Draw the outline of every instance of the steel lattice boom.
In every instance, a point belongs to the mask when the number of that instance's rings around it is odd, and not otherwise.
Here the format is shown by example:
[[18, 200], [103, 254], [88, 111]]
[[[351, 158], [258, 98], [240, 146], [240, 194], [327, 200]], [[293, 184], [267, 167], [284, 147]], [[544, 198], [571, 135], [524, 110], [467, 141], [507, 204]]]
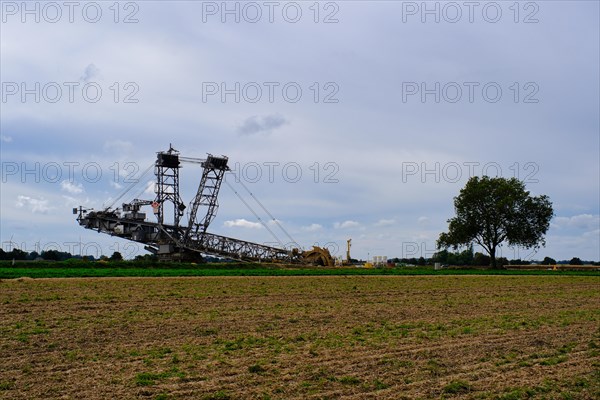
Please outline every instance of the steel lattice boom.
[[[88, 229], [144, 244], [147, 250], [159, 256], [160, 260], [201, 260], [203, 254], [244, 261], [306, 263], [333, 266], [334, 262], [328, 250], [316, 247], [311, 250], [303, 252], [298, 249], [288, 250], [217, 235], [207, 232], [207, 228], [216, 215], [218, 208], [218, 196], [225, 173], [229, 170], [227, 156], [216, 157], [209, 154], [206, 160], [182, 157], [171, 147], [167, 152], [158, 152], [155, 164], [156, 184], [155, 188], [156, 196], [153, 201], [137, 199], [122, 205], [122, 209], [106, 209], [102, 211], [89, 210], [82, 207], [73, 210], [80, 225]], [[190, 216], [187, 227], [179, 225], [185, 208], [179, 193], [179, 171], [181, 161], [201, 164], [203, 172], [196, 195], [190, 204]], [[157, 222], [148, 221], [145, 213], [140, 211], [142, 206], [151, 206]], [[205, 208], [204, 214], [199, 218], [198, 212]]]
[[[202, 163], [203, 173], [197, 193], [192, 203], [188, 228], [186, 232], [185, 239], [187, 240], [192, 231], [196, 234], [200, 233], [205, 233], [210, 223], [216, 215], [218, 207], [218, 195], [225, 172], [230, 169], [227, 165], [228, 157], [215, 157], [209, 154], [207, 160]], [[207, 206], [207, 211], [203, 218], [198, 223], [196, 220], [197, 211], [200, 206]]]

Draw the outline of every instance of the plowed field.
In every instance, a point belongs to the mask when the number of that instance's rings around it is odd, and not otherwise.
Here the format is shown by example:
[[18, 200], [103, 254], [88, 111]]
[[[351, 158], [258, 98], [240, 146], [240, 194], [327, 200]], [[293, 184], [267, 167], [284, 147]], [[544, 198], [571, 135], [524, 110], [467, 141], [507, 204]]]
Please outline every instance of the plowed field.
[[340, 277], [257, 277], [22, 279], [0, 281], [0, 399], [188, 399], [289, 399], [312, 398], [384, 399], [449, 398], [480, 399], [600, 399], [600, 277], [516, 276], [356, 276]]

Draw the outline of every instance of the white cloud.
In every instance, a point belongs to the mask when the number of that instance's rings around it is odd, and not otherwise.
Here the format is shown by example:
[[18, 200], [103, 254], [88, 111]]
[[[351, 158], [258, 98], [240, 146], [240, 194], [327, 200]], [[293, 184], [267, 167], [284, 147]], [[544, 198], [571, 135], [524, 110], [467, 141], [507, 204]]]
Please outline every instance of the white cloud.
[[83, 192], [84, 190], [81, 184], [76, 184], [67, 180], [63, 180], [61, 183], [61, 189], [69, 193], [74, 194], [78, 194]]
[[600, 229], [597, 229], [592, 231], [586, 232], [582, 235], [585, 238], [590, 238], [598, 240], [598, 239], [600, 236]]
[[4, 135], [0, 135], [0, 141], [6, 143], [11, 143], [13, 140], [14, 139], [10, 136]]
[[248, 221], [244, 219], [237, 219], [235, 220], [229, 220], [224, 222], [224, 226], [227, 227], [240, 227], [245, 228], [258, 229], [262, 228], [262, 227], [261, 223]]
[[111, 186], [118, 190], [122, 189], [123, 187], [123, 185], [122, 185], [117, 182], [111, 180], [110, 183]]
[[350, 220], [348, 220], [341, 223], [338, 222], [334, 223], [334, 228], [337, 229], [345, 229], [354, 228], [360, 226], [360, 225], [358, 222]]
[[32, 213], [37, 213], [46, 214], [50, 210], [55, 207], [48, 206], [48, 200], [41, 198], [34, 198], [29, 196], [19, 195], [17, 198], [16, 206], [20, 208], [24, 207], [28, 207]]
[[301, 227], [302, 230], [308, 232], [315, 232], [323, 229], [322, 225], [314, 223], [313, 224], [306, 226]]
[[394, 219], [380, 219], [376, 224], [375, 222], [375, 226], [380, 227], [386, 226], [390, 226], [396, 224], [396, 220]]
[[569, 217], [555, 217], [552, 222], [553, 226], [560, 229], [563, 228], [591, 229], [596, 229], [600, 227], [600, 215], [582, 214]]

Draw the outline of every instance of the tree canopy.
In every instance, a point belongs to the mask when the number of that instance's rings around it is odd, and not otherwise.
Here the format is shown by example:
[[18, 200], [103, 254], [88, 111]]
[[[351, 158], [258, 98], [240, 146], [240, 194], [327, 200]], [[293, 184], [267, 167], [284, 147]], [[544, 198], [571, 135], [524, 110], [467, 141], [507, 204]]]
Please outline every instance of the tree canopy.
[[555, 265], [557, 263], [555, 259], [546, 256], [541, 263], [541, 265]]
[[583, 265], [583, 263], [581, 259], [577, 257], [573, 257], [569, 262], [570, 265]]
[[448, 232], [441, 233], [437, 242], [438, 249], [451, 247], [456, 248], [476, 243], [489, 253], [491, 267], [497, 267], [496, 250], [504, 242], [512, 246], [519, 246], [525, 248], [538, 248], [545, 245], [544, 237], [549, 227], [550, 221], [554, 214], [552, 204], [547, 196], [543, 195], [534, 197], [526, 190], [524, 183], [515, 178], [508, 179], [504, 178], [483, 176], [484, 177], [472, 177], [454, 200], [454, 205], [456, 216], [448, 220], [449, 225]]

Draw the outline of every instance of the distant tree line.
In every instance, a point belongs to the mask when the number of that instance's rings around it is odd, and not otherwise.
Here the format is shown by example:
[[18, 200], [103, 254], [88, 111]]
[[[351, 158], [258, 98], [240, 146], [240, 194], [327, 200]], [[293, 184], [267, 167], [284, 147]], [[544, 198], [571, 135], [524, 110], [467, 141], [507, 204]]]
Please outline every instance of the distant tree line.
[[[490, 266], [490, 257], [480, 252], [474, 252], [473, 246], [469, 246], [465, 250], [453, 252], [447, 250], [443, 250], [433, 254], [432, 258], [426, 258], [422, 257], [416, 258], [392, 258], [389, 262], [422, 266], [438, 263], [443, 265], [464, 266]], [[505, 257], [499, 257], [495, 260], [499, 266], [520, 265], [538, 264], [543, 265], [582, 265], [587, 264], [600, 265], [600, 262], [588, 261], [583, 261], [579, 258], [575, 257], [570, 260], [563, 260], [557, 261], [550, 257], [545, 257], [542, 261], [536, 260], [508, 259]]]
[[[48, 250], [39, 252], [35, 251], [28, 252], [15, 248], [8, 252], [7, 252], [0, 248], [0, 260], [34, 261], [36, 260], [55, 261], [63, 261], [71, 259], [77, 259], [89, 261], [95, 261], [97, 260], [94, 256], [88, 255], [82, 256], [78, 255], [74, 255], [70, 253], [56, 250]], [[102, 260], [118, 261], [123, 260], [123, 258], [120, 252], [115, 252], [109, 257], [102, 255], [98, 260]]]
[[[120, 261], [125, 260], [120, 252], [116, 251], [110, 256], [111, 257], [103, 255], [98, 258], [90, 255], [74, 255], [70, 253], [56, 250], [47, 250], [40, 253], [36, 251], [28, 252], [15, 248], [8, 252], [7, 252], [0, 248], [0, 260], [31, 261], [39, 260], [50, 261], [83, 260], [81, 261]], [[142, 262], [157, 262], [158, 260], [157, 256], [153, 254], [146, 254], [142, 255], [137, 255], [133, 261]], [[222, 262], [226, 260], [215, 257], [207, 256], [204, 258], [206, 262]]]
[[[462, 251], [452, 252], [445, 250], [435, 253], [430, 260], [431, 264], [438, 262], [443, 264], [452, 265], [486, 266], [490, 265], [490, 257], [482, 253], [473, 251], [473, 247], [469, 246], [468, 248]], [[527, 265], [531, 264], [550, 265], [562, 264], [567, 265], [583, 265], [585, 264], [600, 265], [600, 262], [588, 261], [583, 261], [578, 257], [574, 257], [569, 260], [562, 260], [558, 261], [550, 257], [545, 257], [542, 261], [536, 260], [508, 259], [505, 257], [500, 257], [496, 260], [499, 266], [514, 265]]]
[[[474, 252], [473, 247], [469, 246], [468, 248], [462, 251], [451, 252], [447, 250], [443, 250], [436, 253], [430, 258], [419, 257], [405, 258], [394, 258], [388, 259], [390, 263], [399, 264], [406, 264], [419, 266], [432, 265], [439, 262], [443, 265], [466, 266], [490, 266], [490, 257], [480, 252]], [[72, 259], [86, 261], [123, 261], [123, 255], [116, 250], [110, 257], [103, 255], [97, 259], [90, 255], [82, 256], [56, 250], [49, 250], [39, 253], [35, 251], [28, 252], [15, 248], [8, 252], [0, 248], [0, 260], [33, 261], [37, 260], [54, 261], [63, 261]], [[580, 265], [587, 264], [600, 265], [600, 262], [584, 261], [577, 257], [567, 260], [556, 261], [554, 258], [546, 257], [541, 261], [529, 261], [518, 259], [508, 259], [504, 257], [500, 257], [496, 260], [499, 265], [525, 265], [530, 264], [553, 265], [559, 264]], [[157, 262], [157, 256], [153, 254], [136, 255], [133, 261], [142, 262]], [[217, 257], [205, 256], [205, 262], [224, 262], [225, 260]]]

